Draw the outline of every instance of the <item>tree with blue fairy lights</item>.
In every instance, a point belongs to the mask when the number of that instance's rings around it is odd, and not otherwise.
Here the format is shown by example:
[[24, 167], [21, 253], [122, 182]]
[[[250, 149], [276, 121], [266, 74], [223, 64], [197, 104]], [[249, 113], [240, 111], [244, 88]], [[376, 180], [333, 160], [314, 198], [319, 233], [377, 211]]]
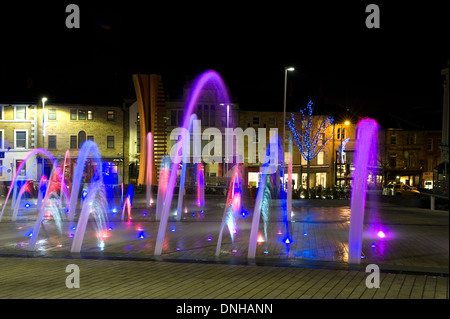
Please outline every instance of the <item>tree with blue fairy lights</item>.
[[292, 133], [295, 142], [303, 159], [307, 162], [307, 174], [306, 185], [308, 197], [309, 197], [309, 191], [310, 187], [309, 183], [310, 169], [310, 163], [323, 149], [328, 141], [333, 138], [333, 132], [328, 138], [325, 133], [334, 120], [332, 116], [327, 116], [313, 115], [313, 103], [310, 99], [305, 109], [300, 109], [299, 122], [297, 126], [294, 114], [291, 112], [291, 120], [288, 121], [288, 125]]

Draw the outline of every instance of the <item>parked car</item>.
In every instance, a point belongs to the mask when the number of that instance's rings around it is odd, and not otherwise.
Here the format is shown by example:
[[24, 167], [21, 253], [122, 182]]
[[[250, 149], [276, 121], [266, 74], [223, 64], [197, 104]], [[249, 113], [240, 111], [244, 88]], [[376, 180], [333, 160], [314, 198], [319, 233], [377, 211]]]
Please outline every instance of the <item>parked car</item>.
[[407, 197], [411, 196], [416, 197], [421, 197], [421, 193], [414, 187], [412, 187], [403, 183], [390, 183], [387, 187], [383, 192], [384, 195], [397, 196]]

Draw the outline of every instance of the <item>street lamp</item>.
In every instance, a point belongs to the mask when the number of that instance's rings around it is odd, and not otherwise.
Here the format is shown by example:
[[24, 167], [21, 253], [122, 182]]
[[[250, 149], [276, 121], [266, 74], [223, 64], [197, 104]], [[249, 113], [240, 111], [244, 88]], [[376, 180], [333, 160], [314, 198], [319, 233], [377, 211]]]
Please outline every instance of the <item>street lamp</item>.
[[293, 67], [285, 67], [285, 74], [284, 93], [284, 99], [283, 118], [283, 152], [285, 148], [285, 133], [286, 115], [286, 101], [287, 83], [287, 72], [289, 71], [293, 71], [296, 69]]
[[47, 100], [46, 96], [41, 99], [42, 103], [42, 115], [43, 119], [42, 124], [42, 135], [43, 143], [42, 148], [44, 148], [45, 144], [45, 103]]

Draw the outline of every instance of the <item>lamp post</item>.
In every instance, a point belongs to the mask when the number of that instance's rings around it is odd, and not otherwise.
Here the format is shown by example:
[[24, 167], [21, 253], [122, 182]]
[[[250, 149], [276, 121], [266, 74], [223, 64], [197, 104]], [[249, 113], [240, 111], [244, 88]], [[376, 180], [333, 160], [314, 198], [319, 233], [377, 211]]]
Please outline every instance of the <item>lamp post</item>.
[[44, 148], [45, 144], [45, 103], [47, 100], [46, 96], [45, 98], [44, 96], [41, 101], [42, 101], [42, 118], [43, 116], [42, 125], [42, 137], [43, 143], [42, 148]]
[[293, 67], [285, 67], [285, 74], [284, 93], [284, 99], [283, 118], [283, 153], [285, 149], [285, 133], [286, 115], [286, 101], [287, 83], [287, 72], [289, 71], [293, 71], [296, 69]]

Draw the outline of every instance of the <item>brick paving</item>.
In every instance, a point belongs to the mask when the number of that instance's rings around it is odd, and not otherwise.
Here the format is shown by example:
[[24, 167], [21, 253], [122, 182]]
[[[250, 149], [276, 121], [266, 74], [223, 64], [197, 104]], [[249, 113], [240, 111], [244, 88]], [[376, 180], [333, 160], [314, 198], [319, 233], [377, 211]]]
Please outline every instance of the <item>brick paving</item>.
[[[445, 276], [381, 272], [380, 277], [380, 288], [367, 288], [365, 283], [368, 274], [364, 271], [240, 265], [201, 263], [84, 259], [0, 257], [0, 298], [79, 299], [134, 299], [138, 298], [165, 299], [336, 299], [449, 299], [449, 277]], [[66, 288], [66, 279], [70, 274], [65, 271], [68, 264], [76, 264], [80, 270], [80, 288]]]

